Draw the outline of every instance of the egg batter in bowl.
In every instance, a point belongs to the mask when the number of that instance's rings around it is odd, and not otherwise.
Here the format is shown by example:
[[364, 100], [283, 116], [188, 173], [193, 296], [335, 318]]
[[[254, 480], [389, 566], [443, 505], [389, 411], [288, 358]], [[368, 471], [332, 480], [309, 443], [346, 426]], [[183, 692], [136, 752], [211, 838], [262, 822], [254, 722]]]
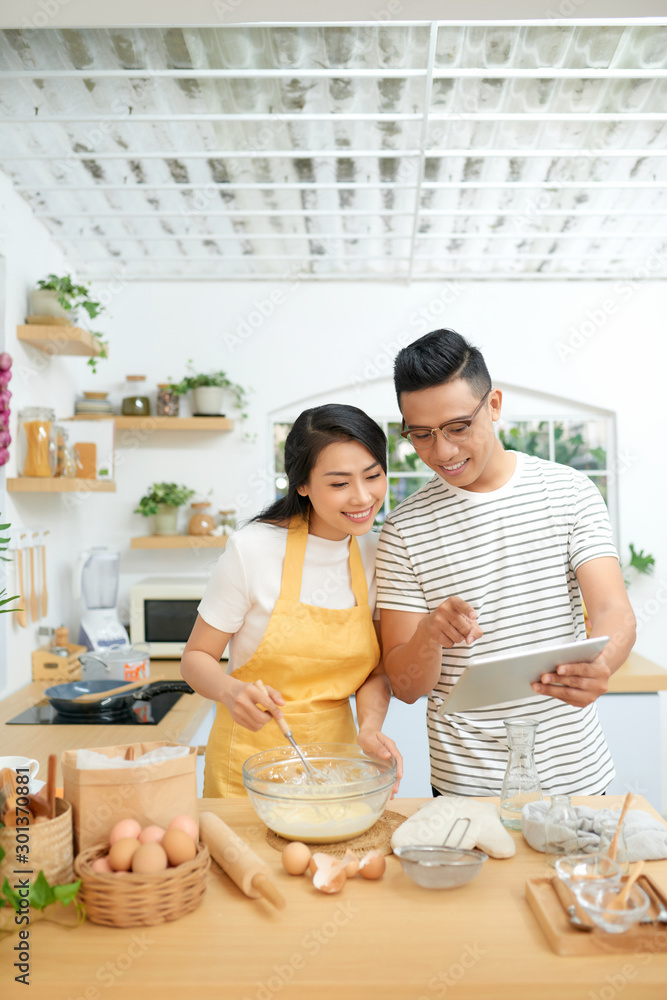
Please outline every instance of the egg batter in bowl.
[[308, 781], [302, 764], [292, 747], [281, 747], [255, 754], [243, 764], [243, 781], [251, 802], [261, 820], [273, 831], [287, 839], [313, 843], [339, 842], [353, 838], [372, 827], [384, 810], [396, 779], [396, 762], [394, 758], [382, 759], [369, 756], [356, 744], [307, 744], [300, 747], [315, 772], [317, 783]]

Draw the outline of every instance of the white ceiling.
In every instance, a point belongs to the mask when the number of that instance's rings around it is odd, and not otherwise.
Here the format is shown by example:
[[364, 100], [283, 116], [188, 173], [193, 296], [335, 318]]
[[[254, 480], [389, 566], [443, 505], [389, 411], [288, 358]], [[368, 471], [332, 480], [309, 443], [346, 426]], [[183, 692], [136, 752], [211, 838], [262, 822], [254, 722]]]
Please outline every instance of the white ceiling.
[[608, 278], [666, 274], [667, 259], [667, 17], [663, 23], [496, 23], [409, 22], [336, 25], [266, 25], [12, 29], [0, 33], [0, 166], [61, 246], [81, 279], [122, 273], [129, 279], [272, 279], [294, 275], [311, 279]]

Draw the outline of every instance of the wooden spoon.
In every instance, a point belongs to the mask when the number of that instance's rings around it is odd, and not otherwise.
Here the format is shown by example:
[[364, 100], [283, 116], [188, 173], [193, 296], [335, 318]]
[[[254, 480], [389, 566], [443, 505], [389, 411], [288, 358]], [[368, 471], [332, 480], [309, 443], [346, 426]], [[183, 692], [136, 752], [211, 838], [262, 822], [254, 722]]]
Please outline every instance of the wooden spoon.
[[17, 556], [17, 565], [19, 589], [19, 595], [21, 607], [15, 609], [14, 616], [18, 625], [25, 628], [27, 624], [27, 611], [23, 585], [23, 565], [22, 550], [19, 543], [16, 550]]
[[34, 623], [40, 618], [40, 606], [36, 590], [35, 581], [35, 573], [34, 546], [30, 544], [29, 550], [30, 582], [30, 611], [31, 619]]
[[41, 540], [42, 566], [42, 582], [41, 607], [42, 617], [46, 617], [48, 610], [48, 596], [46, 570], [46, 548], [44, 536], [48, 531], [44, 532]]
[[104, 691], [86, 694], [72, 699], [72, 704], [89, 704], [104, 700], [110, 696], [127, 692], [134, 689], [146, 686], [147, 684], [164, 679], [164, 674], [159, 676], [151, 677], [150, 680], [145, 679], [132, 682]]
[[628, 792], [625, 798], [621, 812], [617, 828], [611, 841], [607, 853], [607, 855], [611, 860], [616, 861], [618, 842], [622, 827], [623, 822], [634, 793]]
[[644, 867], [644, 861], [640, 860], [635, 867], [625, 883], [621, 891], [610, 905], [609, 909], [624, 909], [626, 904], [629, 893], [638, 877], [641, 875]]
[[57, 759], [55, 754], [50, 754], [48, 760], [47, 785], [47, 797], [49, 808], [49, 818], [54, 820], [56, 813], [56, 797], [55, 793], [56, 785], [56, 777]]

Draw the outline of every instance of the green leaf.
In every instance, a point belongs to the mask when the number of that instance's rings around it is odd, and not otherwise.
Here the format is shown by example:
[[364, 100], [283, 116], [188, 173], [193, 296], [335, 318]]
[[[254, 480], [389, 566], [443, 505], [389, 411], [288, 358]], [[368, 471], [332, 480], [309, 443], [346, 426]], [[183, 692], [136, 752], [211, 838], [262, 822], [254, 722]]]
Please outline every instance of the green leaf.
[[75, 900], [78, 891], [82, 881], [80, 879], [76, 881], [68, 884], [54, 886], [52, 891], [55, 899], [66, 905]]
[[10, 885], [7, 877], [5, 877], [1, 891], [4, 898], [7, 902], [8, 905], [12, 906], [15, 911], [19, 913], [20, 907], [20, 898], [14, 889]]
[[628, 565], [636, 569], [638, 573], [650, 575], [653, 571], [655, 564], [655, 558], [649, 554], [645, 555], [643, 550], [636, 551], [632, 543], [630, 543], [629, 547], [631, 555], [630, 561]]
[[5, 856], [5, 852], [1, 845], [0, 846], [0, 861], [1, 863]]
[[40, 870], [36, 880], [31, 884], [29, 896], [30, 906], [36, 909], [43, 910], [45, 906], [55, 902], [56, 898], [52, 889], [42, 870]]

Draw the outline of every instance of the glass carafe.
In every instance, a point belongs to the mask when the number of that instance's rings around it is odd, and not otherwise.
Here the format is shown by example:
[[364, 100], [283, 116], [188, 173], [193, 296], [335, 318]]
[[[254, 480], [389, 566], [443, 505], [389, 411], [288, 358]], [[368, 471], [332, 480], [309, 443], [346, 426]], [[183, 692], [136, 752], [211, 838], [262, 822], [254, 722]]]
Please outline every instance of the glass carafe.
[[541, 786], [534, 758], [535, 733], [540, 722], [529, 718], [504, 720], [508, 738], [509, 750], [509, 759], [502, 786], [500, 816], [503, 825], [510, 829], [521, 830], [521, 812], [524, 805], [528, 802], [542, 799]]

